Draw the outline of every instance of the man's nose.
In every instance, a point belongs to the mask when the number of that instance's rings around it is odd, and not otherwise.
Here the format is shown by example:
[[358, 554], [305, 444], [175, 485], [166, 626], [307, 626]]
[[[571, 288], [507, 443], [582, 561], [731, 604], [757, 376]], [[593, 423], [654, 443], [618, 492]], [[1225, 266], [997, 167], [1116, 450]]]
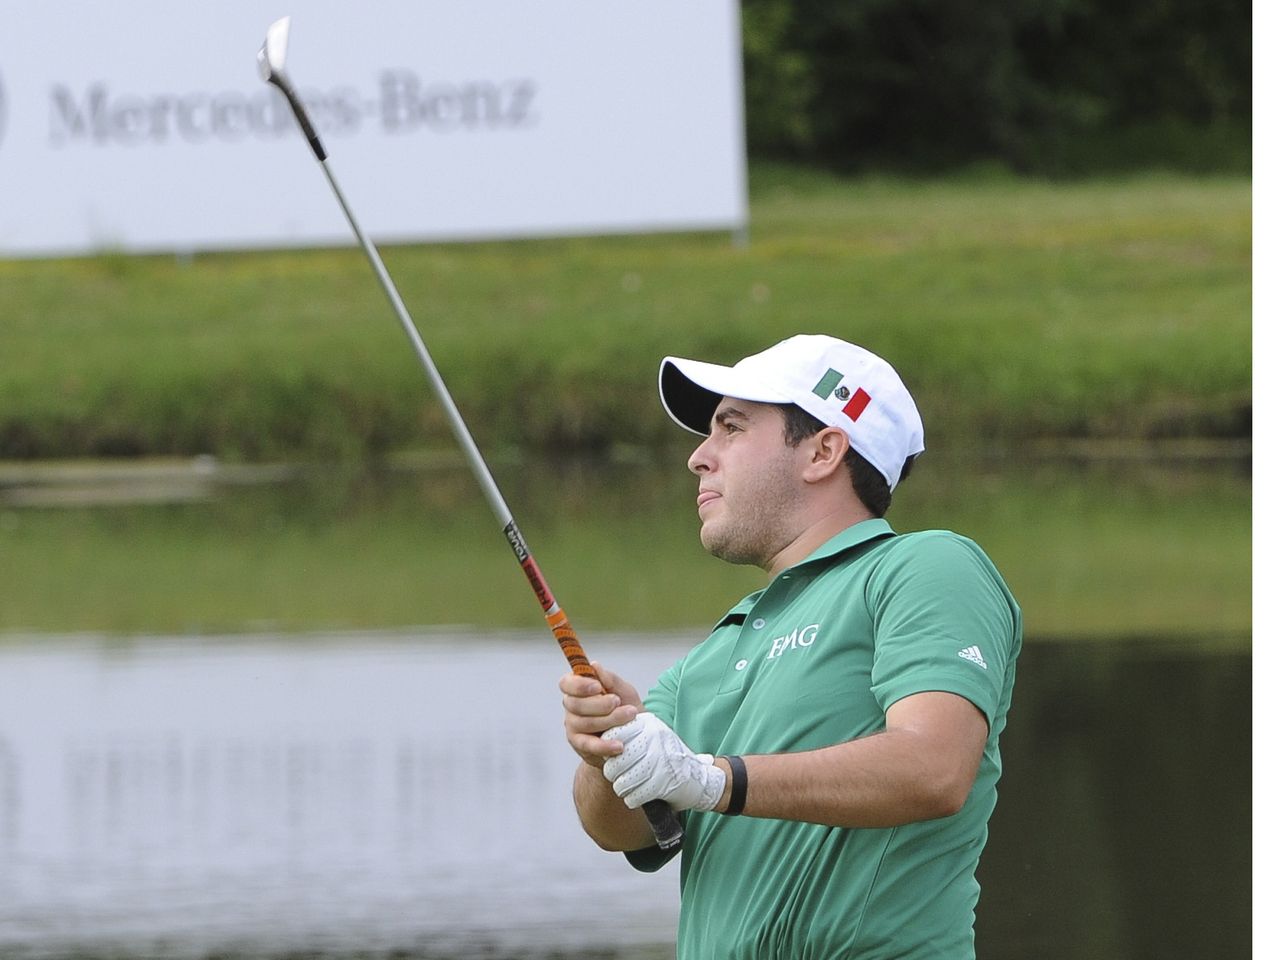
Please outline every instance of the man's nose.
[[708, 446], [710, 442], [709, 436], [693, 451], [688, 460], [687, 465], [691, 472], [698, 474], [708, 472], [712, 469]]

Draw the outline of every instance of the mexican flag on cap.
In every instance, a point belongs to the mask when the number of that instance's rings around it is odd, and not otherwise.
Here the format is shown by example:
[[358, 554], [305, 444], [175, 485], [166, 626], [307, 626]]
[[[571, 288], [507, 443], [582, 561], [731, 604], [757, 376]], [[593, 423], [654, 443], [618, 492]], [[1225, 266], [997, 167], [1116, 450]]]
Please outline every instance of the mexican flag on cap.
[[828, 369], [811, 391], [824, 400], [828, 400], [834, 392], [838, 400], [847, 400], [841, 411], [855, 423], [873, 399], [862, 387], [858, 387], [851, 395], [847, 387], [839, 386], [844, 379], [844, 374], [833, 368]]

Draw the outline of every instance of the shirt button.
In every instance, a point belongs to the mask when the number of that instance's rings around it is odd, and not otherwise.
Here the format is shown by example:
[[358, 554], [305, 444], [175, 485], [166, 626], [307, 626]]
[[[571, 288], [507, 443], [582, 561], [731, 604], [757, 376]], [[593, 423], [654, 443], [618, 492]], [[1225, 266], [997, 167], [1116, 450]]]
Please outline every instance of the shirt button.
[[763, 628], [766, 624], [766, 620], [762, 618], [758, 618], [753, 621], [752, 625], [753, 629], [758, 630]]
[[735, 665], [735, 670], [740, 671], [746, 668], [749, 662], [747, 659], [743, 659], [738, 661]]

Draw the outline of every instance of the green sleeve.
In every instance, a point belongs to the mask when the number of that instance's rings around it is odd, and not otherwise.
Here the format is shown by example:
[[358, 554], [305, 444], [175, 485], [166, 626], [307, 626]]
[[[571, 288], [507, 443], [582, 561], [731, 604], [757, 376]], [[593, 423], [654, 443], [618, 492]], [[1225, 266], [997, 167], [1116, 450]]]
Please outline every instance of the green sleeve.
[[1001, 577], [982, 550], [972, 541], [944, 530], [904, 536], [868, 581], [868, 597], [873, 619], [875, 644], [871, 690], [883, 710], [906, 696], [929, 691], [951, 692], [970, 700], [993, 725], [1000, 703], [1006, 670], [1015, 652], [1018, 610]]
[[678, 733], [676, 722], [676, 708], [679, 683], [685, 660], [682, 658], [661, 674], [644, 698], [644, 708], [657, 716]]

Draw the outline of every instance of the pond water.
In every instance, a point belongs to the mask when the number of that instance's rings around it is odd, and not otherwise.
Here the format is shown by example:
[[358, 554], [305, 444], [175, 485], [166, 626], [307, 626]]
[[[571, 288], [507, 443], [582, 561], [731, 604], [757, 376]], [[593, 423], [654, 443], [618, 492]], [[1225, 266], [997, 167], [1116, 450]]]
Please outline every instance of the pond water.
[[[557, 649], [542, 634], [443, 630], [234, 637], [9, 636], [0, 648], [0, 955], [6, 958], [103, 957], [671, 958], [677, 911], [677, 870], [640, 876], [581, 835], [567, 794], [575, 758], [563, 743], [556, 680], [562, 669]], [[1064, 643], [1031, 640], [1024, 650], [1011, 720], [1003, 740], [1006, 772], [987, 850], [980, 867], [979, 956], [990, 960], [1247, 956], [1250, 944], [1250, 656], [1239, 644], [1188, 645], [1158, 640]], [[596, 636], [589, 652], [644, 686], [699, 636], [678, 631]]]
[[[209, 462], [0, 468], [0, 956], [6, 960], [279, 958], [670, 959], [677, 915], [677, 870], [643, 877], [581, 834], [568, 797], [574, 757], [563, 743], [556, 681], [563, 668], [524, 581], [464, 466], [446, 457], [372, 475], [328, 469], [264, 471]], [[1246, 957], [1251, 937], [1251, 479], [1247, 457], [1215, 462], [1078, 462], [1024, 457], [1015, 462], [931, 460], [899, 490], [890, 518], [900, 531], [941, 525], [973, 536], [998, 563], [1024, 608], [1028, 635], [1004, 747], [1005, 773], [979, 878], [978, 945], [983, 960]], [[496, 461], [498, 480], [589, 651], [644, 686], [741, 595], [759, 586], [759, 572], [711, 561], [698, 545], [692, 483], [679, 452], [608, 464]]]

